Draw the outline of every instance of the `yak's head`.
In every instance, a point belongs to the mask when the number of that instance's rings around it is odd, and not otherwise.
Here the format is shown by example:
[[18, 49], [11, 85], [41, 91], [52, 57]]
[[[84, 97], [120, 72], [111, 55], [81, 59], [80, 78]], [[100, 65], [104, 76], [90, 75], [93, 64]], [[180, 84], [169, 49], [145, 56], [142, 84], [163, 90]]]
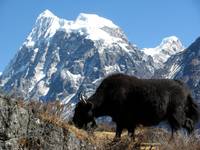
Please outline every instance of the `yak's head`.
[[93, 111], [92, 113], [93, 105], [91, 102], [85, 100], [81, 94], [80, 101], [81, 102], [78, 102], [75, 108], [75, 112], [73, 118], [73, 120], [72, 120], [76, 127], [81, 128], [86, 128], [88, 123], [92, 122], [92, 125], [96, 125], [94, 118]]

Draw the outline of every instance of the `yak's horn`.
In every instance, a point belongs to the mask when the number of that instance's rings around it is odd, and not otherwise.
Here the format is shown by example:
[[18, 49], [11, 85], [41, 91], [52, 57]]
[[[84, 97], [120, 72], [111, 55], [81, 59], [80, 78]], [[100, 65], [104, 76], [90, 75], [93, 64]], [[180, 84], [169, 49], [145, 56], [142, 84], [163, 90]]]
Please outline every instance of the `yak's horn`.
[[86, 105], [87, 103], [85, 99], [85, 96], [84, 98], [81, 92], [80, 97], [80, 101], [83, 101]]

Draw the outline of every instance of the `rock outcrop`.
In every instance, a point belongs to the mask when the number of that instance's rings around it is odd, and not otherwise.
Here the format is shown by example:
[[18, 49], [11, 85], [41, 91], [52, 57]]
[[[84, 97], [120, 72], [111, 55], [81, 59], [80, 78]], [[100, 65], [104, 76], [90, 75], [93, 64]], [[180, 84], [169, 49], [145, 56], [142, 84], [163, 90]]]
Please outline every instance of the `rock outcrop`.
[[[77, 136], [74, 132], [70, 131], [70, 127], [64, 126], [63, 123], [56, 120], [50, 120], [56, 118], [49, 117], [49, 119], [44, 117], [44, 112], [40, 112], [37, 104], [30, 103], [26, 105], [23, 101], [18, 101], [8, 98], [2, 97], [1, 95], [0, 100], [0, 150], [6, 150], [33, 149], [35, 150], [39, 149], [54, 150], [64, 150], [95, 149], [95, 146], [85, 140], [84, 140]], [[71, 126], [71, 130], [73, 130], [72, 128]]]

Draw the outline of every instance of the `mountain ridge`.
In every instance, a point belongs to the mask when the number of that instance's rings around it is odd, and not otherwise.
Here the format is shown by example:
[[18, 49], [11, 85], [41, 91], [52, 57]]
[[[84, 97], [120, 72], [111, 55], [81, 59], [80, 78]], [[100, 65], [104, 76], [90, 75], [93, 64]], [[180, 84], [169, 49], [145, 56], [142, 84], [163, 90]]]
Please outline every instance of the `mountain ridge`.
[[[21, 91], [23, 97], [34, 99], [38, 99], [46, 101], [49, 100], [61, 99], [65, 102], [69, 102], [71, 98], [73, 101], [77, 101], [78, 94], [85, 89], [92, 92], [100, 82], [102, 78], [111, 73], [121, 72], [134, 75], [146, 77], [152, 76], [153, 72], [152, 60], [147, 61], [148, 57], [144, 59], [144, 54], [131, 44], [130, 43], [121, 29], [108, 20], [96, 15], [82, 14], [73, 22], [66, 21], [57, 17], [47, 10], [41, 14], [40, 14], [31, 33], [30, 33], [20, 49], [10, 63], [2, 75], [2, 84], [4, 91]], [[89, 26], [91, 18], [105, 21], [101, 24], [95, 25], [95, 23]]]
[[158, 46], [154, 48], [145, 48], [141, 50], [144, 52], [144, 53], [153, 57], [155, 63], [155, 67], [158, 68], [156, 69], [164, 67], [164, 63], [168, 60], [168, 58], [175, 54], [180, 52], [184, 50], [184, 47], [179, 39], [175, 36], [172, 36], [164, 38]]
[[[27, 99], [38, 99], [45, 101], [49, 101], [59, 99], [66, 103], [70, 102], [75, 103], [77, 102], [79, 93], [85, 91], [88, 95], [92, 94], [103, 78], [108, 75], [114, 73], [125, 73], [131, 75], [135, 75], [142, 78], [151, 78], [156, 70], [156, 66], [154, 60], [150, 55], [147, 55], [133, 44], [129, 42], [127, 37], [121, 29], [111, 21], [94, 14], [86, 14], [82, 13], [73, 21], [61, 19], [56, 16], [48, 10], [46, 10], [40, 14], [36, 21], [35, 25], [18, 52], [4, 71], [1, 77], [1, 85], [5, 91], [13, 91], [19, 93]], [[94, 22], [93, 20], [98, 20]]]

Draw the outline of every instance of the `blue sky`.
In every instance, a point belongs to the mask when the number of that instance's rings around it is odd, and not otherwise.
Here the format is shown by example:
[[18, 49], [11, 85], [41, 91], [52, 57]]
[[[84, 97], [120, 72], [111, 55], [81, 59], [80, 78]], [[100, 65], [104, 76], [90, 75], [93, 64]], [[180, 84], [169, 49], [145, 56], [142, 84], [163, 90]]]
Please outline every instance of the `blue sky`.
[[126, 0], [0, 0], [0, 71], [2, 71], [9, 62], [10, 60], [15, 54], [31, 30], [38, 15], [46, 9], [48, 9], [58, 16], [70, 20], [75, 19], [80, 12], [89, 13], [94, 13], [106, 18], [110, 19], [116, 24], [122, 28], [127, 36], [129, 41], [137, 45], [141, 48], [148, 47], [154, 47], [159, 44], [164, 37], [174, 35], [180, 38], [180, 39], [186, 47], [193, 42], [196, 38], [200, 36], [200, 0]]

